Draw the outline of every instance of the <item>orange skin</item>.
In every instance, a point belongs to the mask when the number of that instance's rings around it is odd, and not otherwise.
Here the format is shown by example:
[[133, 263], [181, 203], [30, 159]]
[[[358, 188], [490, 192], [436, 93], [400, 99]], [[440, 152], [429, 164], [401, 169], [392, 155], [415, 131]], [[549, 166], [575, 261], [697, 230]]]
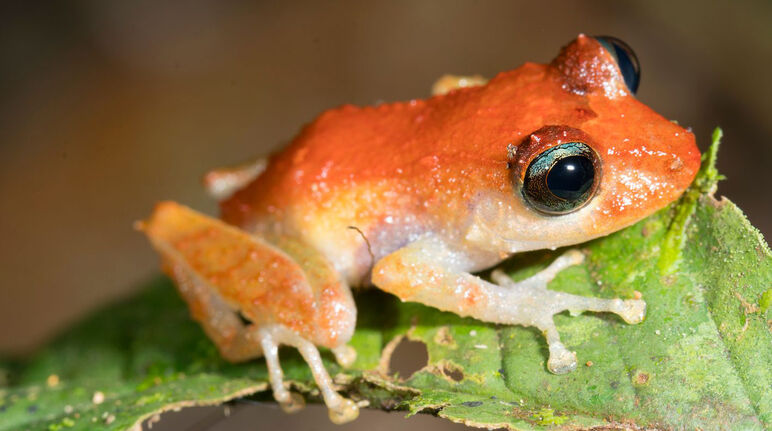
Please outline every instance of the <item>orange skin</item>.
[[[492, 284], [470, 273], [490, 267], [516, 252], [577, 244], [616, 231], [649, 215], [676, 199], [690, 184], [698, 170], [700, 157], [693, 134], [649, 109], [630, 94], [613, 57], [595, 39], [580, 35], [549, 65], [529, 63], [489, 80], [444, 78], [438, 88], [457, 83], [459, 88], [427, 99], [365, 107], [345, 106], [325, 112], [302, 130], [289, 147], [265, 161], [211, 172], [205, 181], [220, 196], [232, 188], [241, 188], [220, 204], [224, 223], [171, 202], [160, 203], [149, 220], [142, 225], [198, 320], [226, 358], [236, 361], [266, 354], [276, 399], [286, 407], [294, 402], [281, 383], [281, 371], [270, 345], [289, 344], [299, 348], [311, 367], [335, 422], [356, 417], [356, 407], [332, 390], [325, 370], [307, 343], [333, 348], [340, 361], [346, 356], [341, 349], [354, 332], [356, 311], [348, 286], [371, 284], [398, 297], [489, 322], [535, 326], [545, 333], [550, 353], [547, 367], [557, 374], [576, 368], [576, 357], [560, 341], [551, 316], [564, 310], [613, 311], [629, 323], [638, 323], [645, 317], [644, 301], [581, 297], [548, 290], [546, 285], [561, 269], [582, 262], [583, 254], [570, 250], [533, 278], [517, 283], [494, 271]], [[585, 204], [563, 215], [548, 215], [529, 206], [521, 190], [528, 165], [547, 149], [568, 142], [582, 142], [596, 153], [594, 192]], [[240, 323], [236, 310], [252, 323]]]
[[[580, 130], [590, 137], [603, 165], [604, 175], [600, 197], [591, 214], [584, 214], [580, 223], [587, 228], [568, 236], [560, 217], [546, 217], [518, 204], [517, 211], [532, 213], [528, 229], [540, 238], [557, 230], [564, 236], [546, 247], [578, 243], [613, 232], [647, 216], [678, 197], [691, 182], [698, 168], [700, 156], [693, 134], [650, 109], [629, 94], [615, 68], [589, 82], [571, 89], [571, 81], [581, 80], [582, 67], [569, 68], [565, 62], [613, 64], [613, 58], [593, 39], [581, 36], [550, 65], [528, 63], [515, 70], [501, 73], [484, 86], [462, 88], [430, 99], [384, 104], [374, 107], [345, 106], [325, 112], [301, 131], [288, 148], [273, 156], [266, 171], [253, 182], [220, 205], [224, 221], [257, 233], [272, 231], [301, 233], [332, 259], [356, 245], [358, 258], [345, 277], [353, 284], [362, 284], [372, 263], [360, 234], [345, 231], [347, 226], [357, 226], [368, 239], [376, 260], [408, 242], [410, 238], [431, 230], [458, 243], [468, 225], [472, 203], [480, 192], [497, 192], [513, 200], [520, 198], [509, 165], [507, 146], [530, 147], [531, 156], [559, 143], [557, 139], [542, 141], [542, 145], [529, 145], [531, 134], [548, 125], [561, 125]], [[384, 222], [388, 217], [404, 219], [409, 215], [413, 225], [398, 227]], [[621, 181], [614, 174], [629, 170], [638, 176]], [[528, 166], [529, 156], [517, 158], [517, 166]], [[652, 180], [656, 187], [640, 183], [642, 177]], [[487, 260], [481, 267], [496, 264]]]

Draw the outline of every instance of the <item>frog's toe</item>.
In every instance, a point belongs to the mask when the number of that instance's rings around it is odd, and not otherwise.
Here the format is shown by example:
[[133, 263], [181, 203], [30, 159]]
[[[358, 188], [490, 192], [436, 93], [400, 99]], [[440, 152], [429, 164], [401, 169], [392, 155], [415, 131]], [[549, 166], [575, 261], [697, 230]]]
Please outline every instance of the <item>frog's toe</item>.
[[586, 256], [582, 252], [577, 249], [571, 249], [566, 252], [560, 257], [566, 260], [566, 266], [571, 266], [580, 264], [584, 262]]
[[549, 349], [549, 358], [547, 364], [549, 371], [555, 374], [565, 374], [575, 370], [577, 366], [577, 362], [576, 353], [568, 350], [563, 344], [558, 342], [550, 344]]
[[292, 392], [287, 400], [278, 402], [280, 406], [285, 413], [295, 413], [301, 410], [305, 407], [305, 400], [300, 394]]
[[336, 424], [343, 424], [352, 421], [358, 417], [359, 411], [359, 407], [351, 400], [343, 397], [336, 407], [330, 407], [328, 413], [331, 421]]
[[273, 324], [258, 328], [256, 335], [260, 341], [267, 364], [269, 373], [269, 377], [275, 398], [286, 412], [295, 412], [304, 406], [303, 398], [297, 394], [291, 393], [284, 387], [283, 374], [278, 359], [278, 346], [283, 344], [297, 348], [309, 367], [325, 403], [330, 410], [330, 416], [334, 423], [343, 423], [355, 419], [358, 414], [358, 407], [351, 401], [339, 395], [333, 386], [333, 382], [325, 368], [319, 353], [315, 345], [284, 326]]
[[347, 345], [342, 345], [331, 349], [339, 365], [345, 368], [350, 367], [354, 362], [356, 360], [357, 354], [356, 350], [352, 347]]
[[620, 310], [616, 312], [629, 324], [636, 324], [641, 322], [644, 320], [646, 313], [646, 302], [639, 299], [623, 300]]

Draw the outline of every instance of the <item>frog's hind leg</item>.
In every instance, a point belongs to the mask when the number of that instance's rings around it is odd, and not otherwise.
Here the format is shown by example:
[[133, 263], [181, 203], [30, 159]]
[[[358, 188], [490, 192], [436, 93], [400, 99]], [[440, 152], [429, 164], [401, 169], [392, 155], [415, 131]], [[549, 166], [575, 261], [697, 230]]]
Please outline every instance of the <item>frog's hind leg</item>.
[[[344, 356], [345, 344], [353, 331], [355, 310], [347, 285], [338, 282], [336, 274], [319, 267], [321, 257], [296, 244], [297, 250], [287, 253], [247, 233], [172, 202], [160, 203], [150, 220], [139, 225], [163, 257], [165, 268], [174, 279], [195, 320], [199, 321], [207, 334], [217, 346], [223, 357], [231, 361], [241, 361], [263, 355], [266, 359], [274, 396], [285, 409], [292, 411], [302, 406], [302, 399], [285, 388], [278, 356], [278, 346], [287, 345], [298, 349], [310, 368], [330, 413], [330, 418], [339, 424], [357, 417], [358, 407], [351, 401], [342, 397], [334, 390], [332, 380], [323, 365], [316, 344], [333, 348], [337, 357]], [[244, 323], [236, 310], [244, 311], [249, 323]]]
[[267, 158], [257, 158], [238, 165], [225, 167], [212, 170], [205, 174], [203, 178], [203, 183], [209, 195], [217, 199], [224, 199], [228, 197], [251, 182], [265, 170], [268, 162]]
[[251, 325], [245, 325], [234, 310], [226, 304], [222, 297], [185, 263], [168, 251], [160, 250], [165, 257], [164, 264], [165, 269], [174, 280], [181, 295], [188, 305], [193, 318], [201, 324], [208, 337], [214, 342], [223, 358], [231, 362], [240, 362], [261, 356], [264, 353], [260, 343], [256, 342]]
[[[237, 315], [219, 296], [211, 287], [207, 286], [185, 265], [171, 263], [170, 274], [178, 284], [181, 293], [190, 306], [196, 320], [200, 322], [208, 336], [214, 341], [223, 357], [232, 362], [238, 362], [261, 356], [265, 357], [274, 398], [286, 412], [294, 412], [302, 408], [305, 404], [302, 397], [287, 390], [284, 385], [283, 373], [279, 360], [278, 349], [281, 344], [295, 347], [301, 354], [311, 370], [315, 381], [330, 412], [330, 419], [336, 423], [345, 423], [357, 417], [359, 408], [350, 400], [342, 397], [333, 389], [333, 383], [323, 364], [318, 349], [310, 342], [283, 326], [277, 324], [260, 326], [253, 324], [245, 325]], [[340, 350], [343, 345], [332, 350]]]

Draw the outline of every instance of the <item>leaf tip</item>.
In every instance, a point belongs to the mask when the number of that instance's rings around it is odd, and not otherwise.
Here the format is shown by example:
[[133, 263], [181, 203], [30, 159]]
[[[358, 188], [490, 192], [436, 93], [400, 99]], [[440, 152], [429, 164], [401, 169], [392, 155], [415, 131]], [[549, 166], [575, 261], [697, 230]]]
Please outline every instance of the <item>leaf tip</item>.
[[701, 166], [695, 179], [694, 186], [701, 194], [711, 194], [715, 193], [717, 183], [726, 178], [719, 173], [716, 167], [717, 159], [717, 155], [723, 136], [723, 132], [720, 127], [716, 127], [712, 134], [710, 147], [702, 156]]
[[567, 417], [555, 414], [554, 410], [548, 407], [543, 407], [536, 413], [531, 416], [531, 418], [536, 424], [544, 426], [549, 425], [560, 425], [567, 421]]

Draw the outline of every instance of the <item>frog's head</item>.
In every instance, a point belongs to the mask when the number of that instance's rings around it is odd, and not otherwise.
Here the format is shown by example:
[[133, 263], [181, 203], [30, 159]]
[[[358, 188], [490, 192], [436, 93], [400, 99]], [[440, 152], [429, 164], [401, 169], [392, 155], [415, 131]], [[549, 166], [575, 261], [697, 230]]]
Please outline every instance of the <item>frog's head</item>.
[[534, 122], [521, 142], [510, 145], [507, 156], [513, 195], [496, 205], [482, 203], [477, 214], [490, 234], [487, 238], [506, 242], [510, 251], [570, 245], [611, 233], [646, 217], [678, 198], [691, 183], [699, 167], [700, 155], [691, 132], [664, 118], [636, 99], [633, 94], [638, 84], [638, 66], [633, 53], [624, 43], [612, 38], [593, 38], [581, 35], [564, 49], [548, 67], [538, 84], [552, 98], [550, 115]]

